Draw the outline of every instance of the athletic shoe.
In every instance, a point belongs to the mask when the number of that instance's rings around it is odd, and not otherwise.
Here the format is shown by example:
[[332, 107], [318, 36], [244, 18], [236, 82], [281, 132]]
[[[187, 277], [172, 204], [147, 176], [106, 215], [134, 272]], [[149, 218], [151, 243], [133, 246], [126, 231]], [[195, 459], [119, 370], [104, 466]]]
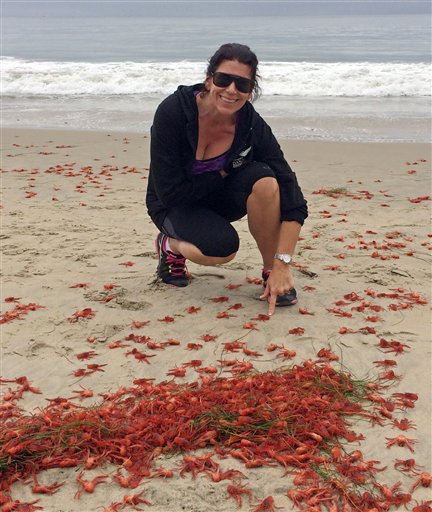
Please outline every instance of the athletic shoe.
[[[278, 295], [276, 301], [276, 306], [280, 307], [285, 306], [289, 306], [294, 305], [298, 302], [297, 295], [295, 288], [291, 288], [289, 291], [281, 295]], [[271, 271], [263, 271], [262, 273], [263, 285], [265, 290], [267, 281]]]
[[167, 237], [160, 232], [156, 239], [156, 250], [158, 254], [159, 261], [157, 269], [157, 273], [158, 275], [164, 283], [180, 287], [184, 287], [188, 285], [189, 281], [186, 268], [186, 261], [184, 257], [173, 253], [164, 249], [164, 242]]

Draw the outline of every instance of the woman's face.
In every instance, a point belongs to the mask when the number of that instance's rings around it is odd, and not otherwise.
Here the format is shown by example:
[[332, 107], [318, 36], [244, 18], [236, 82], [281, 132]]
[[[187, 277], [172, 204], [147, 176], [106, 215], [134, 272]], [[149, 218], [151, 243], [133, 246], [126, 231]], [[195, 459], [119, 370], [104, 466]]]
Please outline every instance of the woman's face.
[[[220, 114], [225, 115], [231, 115], [240, 110], [243, 106], [250, 98], [252, 93], [248, 92], [245, 93], [238, 90], [233, 80], [227, 87], [219, 87], [214, 84], [213, 77], [208, 77], [206, 80], [206, 87], [209, 91], [209, 97], [211, 101]], [[251, 70], [249, 65], [243, 64], [237, 61], [225, 60], [218, 67], [216, 71], [229, 74], [248, 79], [252, 78]]]

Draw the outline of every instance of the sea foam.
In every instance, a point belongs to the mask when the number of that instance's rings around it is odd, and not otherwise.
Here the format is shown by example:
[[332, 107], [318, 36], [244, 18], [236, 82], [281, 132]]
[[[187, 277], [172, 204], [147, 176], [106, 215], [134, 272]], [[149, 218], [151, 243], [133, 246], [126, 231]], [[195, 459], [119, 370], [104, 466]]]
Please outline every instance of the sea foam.
[[[2, 77], [2, 95], [7, 96], [92, 95], [166, 95], [174, 91], [179, 84], [192, 84], [203, 81], [206, 66], [205, 62], [182, 61], [176, 62], [117, 62], [99, 63], [75, 62], [33, 61], [5, 57], [1, 58]], [[401, 63], [341, 62], [337, 63], [307, 62], [264, 62], [260, 63], [261, 84], [263, 92], [266, 96], [353, 97], [360, 96], [372, 97], [431, 96], [431, 65], [427, 63]]]

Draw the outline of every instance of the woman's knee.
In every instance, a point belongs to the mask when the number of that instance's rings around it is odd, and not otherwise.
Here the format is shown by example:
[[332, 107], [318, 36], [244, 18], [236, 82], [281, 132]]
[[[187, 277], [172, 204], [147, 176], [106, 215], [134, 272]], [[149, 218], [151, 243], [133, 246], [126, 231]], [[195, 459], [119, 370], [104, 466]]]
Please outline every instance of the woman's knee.
[[248, 197], [253, 194], [256, 195], [272, 196], [279, 193], [279, 186], [273, 169], [267, 164], [263, 162], [255, 161], [246, 165], [242, 171], [239, 179], [243, 179], [245, 191], [248, 189]]
[[239, 249], [239, 236], [235, 229], [230, 224], [227, 229], [225, 229], [223, 233], [209, 233], [200, 245], [200, 249], [204, 256], [222, 259], [224, 263], [232, 260]]
[[239, 239], [238, 234], [230, 222], [213, 210], [200, 207], [188, 208], [190, 209], [176, 208], [172, 208], [166, 217], [163, 226], [164, 233], [182, 244], [181, 250], [177, 248], [184, 256], [193, 261], [196, 259], [215, 258], [225, 259], [229, 261], [234, 257], [239, 248]]
[[252, 188], [251, 195], [257, 196], [263, 200], [272, 200], [279, 195], [279, 186], [277, 181], [275, 177], [266, 176], [259, 179], [255, 182]]

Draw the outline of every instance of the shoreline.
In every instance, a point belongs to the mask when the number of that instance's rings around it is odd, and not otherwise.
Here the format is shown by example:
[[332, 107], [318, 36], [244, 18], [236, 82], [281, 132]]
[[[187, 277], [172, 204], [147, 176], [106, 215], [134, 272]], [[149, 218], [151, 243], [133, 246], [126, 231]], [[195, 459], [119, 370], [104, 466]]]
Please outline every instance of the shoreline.
[[[431, 120], [427, 113], [430, 109], [430, 98], [422, 97], [403, 98], [347, 97], [262, 97], [256, 101], [256, 109], [272, 128], [277, 138], [285, 139], [345, 142], [407, 142], [430, 143]], [[3, 99], [2, 123], [5, 129], [63, 129], [99, 131], [118, 131], [124, 133], [149, 133], [155, 110], [165, 96], [146, 96], [92, 97], [83, 95], [69, 98], [21, 97]]]

